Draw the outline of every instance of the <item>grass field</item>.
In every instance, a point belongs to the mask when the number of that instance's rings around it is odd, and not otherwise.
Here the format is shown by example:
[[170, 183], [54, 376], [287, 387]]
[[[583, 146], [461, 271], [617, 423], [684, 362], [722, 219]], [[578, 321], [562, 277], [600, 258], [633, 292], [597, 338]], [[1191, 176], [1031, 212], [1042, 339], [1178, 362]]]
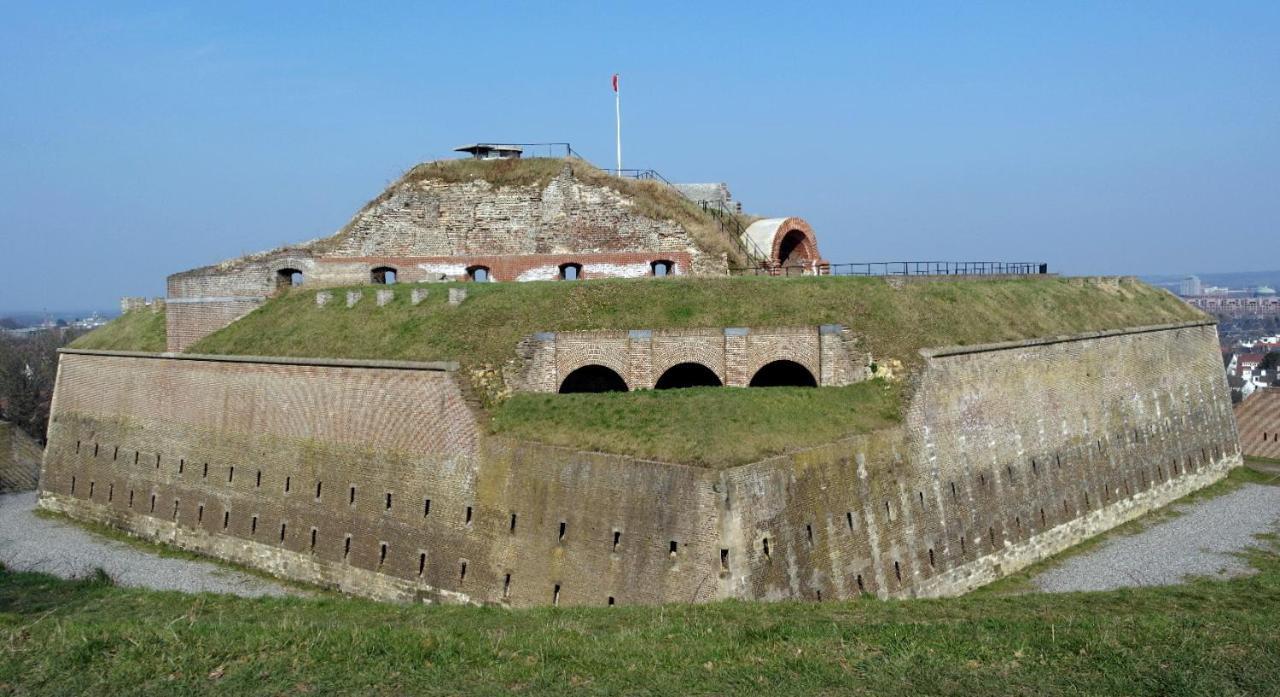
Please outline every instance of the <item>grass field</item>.
[[712, 467], [726, 467], [755, 461], [806, 445], [828, 442], [850, 435], [899, 424], [900, 385], [877, 379], [845, 387], [747, 389], [706, 387], [664, 391], [649, 390], [630, 393], [573, 394], [516, 394], [493, 410], [490, 431], [524, 440], [634, 456], [639, 458]]
[[1276, 695], [1280, 674], [1280, 558], [1273, 538], [1249, 557], [1260, 573], [1231, 581], [1198, 581], [1181, 586], [1082, 594], [966, 597], [961, 599], [758, 604], [730, 602], [699, 606], [519, 610], [393, 605], [346, 598], [246, 599], [119, 588], [102, 578], [70, 582], [39, 574], [0, 571], [0, 695], [508, 694], [1033, 695]]
[[103, 350], [118, 350], [156, 352], [166, 351], [166, 316], [164, 311], [153, 312], [149, 309], [140, 309], [125, 313], [103, 326], [74, 340], [68, 347]]

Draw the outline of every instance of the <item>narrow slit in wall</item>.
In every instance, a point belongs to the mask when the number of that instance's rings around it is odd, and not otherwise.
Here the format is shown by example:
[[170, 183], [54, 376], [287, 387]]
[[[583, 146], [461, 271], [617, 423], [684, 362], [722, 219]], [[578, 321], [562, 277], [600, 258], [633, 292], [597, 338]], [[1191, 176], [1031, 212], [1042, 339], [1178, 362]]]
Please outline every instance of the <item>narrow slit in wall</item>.
[[291, 476], [286, 476], [285, 485], [284, 489], [285, 493], [290, 493], [291, 487]]
[[558, 606], [559, 597], [560, 595], [561, 585], [557, 583], [554, 585], [553, 594], [553, 606]]
[[352, 540], [351, 535], [346, 535], [344, 539], [344, 547], [343, 556], [344, 560], [348, 559], [351, 547], [351, 542]]
[[513, 511], [510, 516], [509, 533], [514, 534], [516, 530], [517, 520], [517, 514]]
[[385, 495], [385, 510], [391, 510], [392, 506], [392, 493], [388, 491]]
[[152, 494], [150, 498], [150, 513], [155, 513], [156, 496], [155, 494]]
[[851, 511], [846, 511], [846, 521], [848, 529], [851, 531], [854, 529], [853, 521], [853, 517]]
[[620, 542], [621, 532], [615, 529], [613, 532], [612, 551], [616, 552], [618, 548]]
[[460, 581], [464, 580], [467, 572], [468, 562], [463, 559], [460, 566]]
[[865, 593], [865, 587], [861, 573], [856, 576], [856, 583], [859, 593]]
[[419, 562], [417, 575], [420, 577], [424, 575], [425, 571], [426, 559], [427, 556], [425, 552], [420, 552], [419, 557]]
[[615, 605], [615, 598], [612, 596], [608, 596], [607, 601], [607, 605], [611, 607]]
[[387, 543], [381, 541], [379, 551], [379, 559], [378, 564], [380, 568], [385, 562], [387, 557], [388, 547]]
[[469, 525], [472, 521], [473, 514], [473, 510], [472, 506], [467, 506], [465, 512], [465, 523]]
[[762, 544], [763, 552], [766, 558], [771, 557], [769, 542], [769, 537], [763, 537]]
[[722, 571], [729, 571], [729, 549], [722, 548], [720, 551], [720, 563]]
[[902, 581], [900, 565], [899, 561], [895, 560], [894, 565], [895, 576], [898, 582]]
[[172, 514], [172, 518], [176, 521], [178, 517], [180, 500], [175, 499]]
[[424, 499], [423, 516], [425, 517], [429, 516], [430, 512], [431, 504], [431, 499], [427, 498]]
[[285, 541], [286, 537], [287, 523], [281, 523], [279, 540], [282, 545]]
[[807, 541], [809, 545], [813, 545], [813, 532], [811, 524], [806, 524], [806, 531]]
[[261, 469], [256, 471], [255, 487], [261, 487], [262, 475]]
[[562, 542], [565, 536], [566, 532], [566, 522], [562, 520], [559, 524], [558, 542]]
[[503, 598], [509, 598], [510, 594], [511, 577], [511, 573], [506, 573], [504, 578], [503, 591]]
[[318, 528], [312, 527], [310, 531], [310, 549], [313, 553], [316, 547], [317, 542]]
[[201, 523], [203, 519], [204, 508], [204, 504], [199, 504], [197, 510], [197, 523]]
[[229, 511], [224, 511], [223, 524], [222, 526], [225, 531], [229, 526]]
[[251, 534], [256, 534], [256, 530], [258, 521], [258, 516], [254, 515], [251, 519]]

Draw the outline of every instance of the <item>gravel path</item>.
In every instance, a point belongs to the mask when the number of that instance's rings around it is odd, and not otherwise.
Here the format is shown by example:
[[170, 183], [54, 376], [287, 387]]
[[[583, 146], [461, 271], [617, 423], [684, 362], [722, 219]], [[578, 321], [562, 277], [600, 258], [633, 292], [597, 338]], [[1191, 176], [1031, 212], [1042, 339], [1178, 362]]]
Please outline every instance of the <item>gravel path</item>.
[[1092, 550], [1070, 558], [1032, 578], [1031, 583], [1041, 591], [1057, 592], [1108, 590], [1124, 587], [1177, 584], [1189, 576], [1225, 578], [1253, 573], [1253, 568], [1231, 553], [1260, 545], [1254, 534], [1280, 531], [1280, 486], [1247, 484], [1229, 493], [1199, 502], [1174, 506], [1182, 514], [1131, 535], [1115, 535]]
[[96, 535], [72, 524], [35, 516], [33, 512], [36, 499], [35, 492], [0, 495], [0, 563], [13, 570], [38, 571], [64, 578], [81, 578], [92, 574], [96, 568], [102, 568], [118, 585], [195, 593], [202, 592], [225, 593], [248, 597], [295, 595], [299, 593], [276, 583], [210, 562], [158, 556], [125, 543]]

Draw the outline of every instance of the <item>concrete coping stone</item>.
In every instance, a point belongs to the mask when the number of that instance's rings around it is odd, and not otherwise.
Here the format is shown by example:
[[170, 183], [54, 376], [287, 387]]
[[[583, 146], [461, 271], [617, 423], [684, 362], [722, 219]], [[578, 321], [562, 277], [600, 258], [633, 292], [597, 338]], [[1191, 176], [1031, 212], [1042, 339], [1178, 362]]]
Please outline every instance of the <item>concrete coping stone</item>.
[[377, 306], [381, 307], [393, 301], [395, 297], [395, 290], [391, 289], [379, 289], [375, 294]]
[[819, 326], [819, 333], [825, 335], [833, 335], [840, 334], [844, 329], [843, 325], [837, 324], [823, 324]]
[[653, 330], [630, 330], [628, 333], [628, 338], [635, 340], [644, 340], [651, 339], [653, 334]]
[[150, 359], [274, 365], [410, 370], [452, 372], [459, 369], [459, 363], [450, 361], [422, 362], [362, 359], [306, 358], [197, 354], [175, 353], [170, 352], [160, 353], [62, 348], [57, 352], [64, 354]]
[[975, 345], [971, 346], [957, 346], [920, 349], [919, 354], [926, 358], [931, 358], [989, 352], [1101, 338], [1148, 333], [1217, 325], [1216, 320], [1194, 320], [1186, 322], [1144, 326], [1092, 332], [1070, 335], [1063, 335]]
[[363, 298], [363, 291], [347, 291], [346, 296], [346, 306], [349, 308], [353, 306]]
[[188, 304], [211, 303], [242, 302], [257, 302], [266, 300], [268, 296], [255, 295], [251, 296], [203, 296], [199, 297], [165, 298], [166, 304]]
[[746, 336], [750, 333], [750, 329], [746, 327], [728, 327], [723, 330], [724, 336]]
[[548, 341], [554, 341], [556, 338], [556, 332], [538, 332], [533, 335], [534, 340], [545, 342]]

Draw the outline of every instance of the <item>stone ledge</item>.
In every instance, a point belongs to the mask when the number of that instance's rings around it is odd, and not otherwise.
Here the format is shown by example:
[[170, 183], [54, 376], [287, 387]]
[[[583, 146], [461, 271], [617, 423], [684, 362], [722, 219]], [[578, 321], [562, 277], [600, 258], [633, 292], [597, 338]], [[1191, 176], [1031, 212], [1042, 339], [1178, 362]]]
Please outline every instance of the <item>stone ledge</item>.
[[450, 372], [459, 370], [459, 363], [450, 361], [423, 362], [358, 359], [306, 358], [170, 353], [160, 353], [62, 348], [58, 353], [129, 358], [160, 359], [231, 363], [252, 363], [270, 365], [285, 365], [354, 368], [415, 370]]

